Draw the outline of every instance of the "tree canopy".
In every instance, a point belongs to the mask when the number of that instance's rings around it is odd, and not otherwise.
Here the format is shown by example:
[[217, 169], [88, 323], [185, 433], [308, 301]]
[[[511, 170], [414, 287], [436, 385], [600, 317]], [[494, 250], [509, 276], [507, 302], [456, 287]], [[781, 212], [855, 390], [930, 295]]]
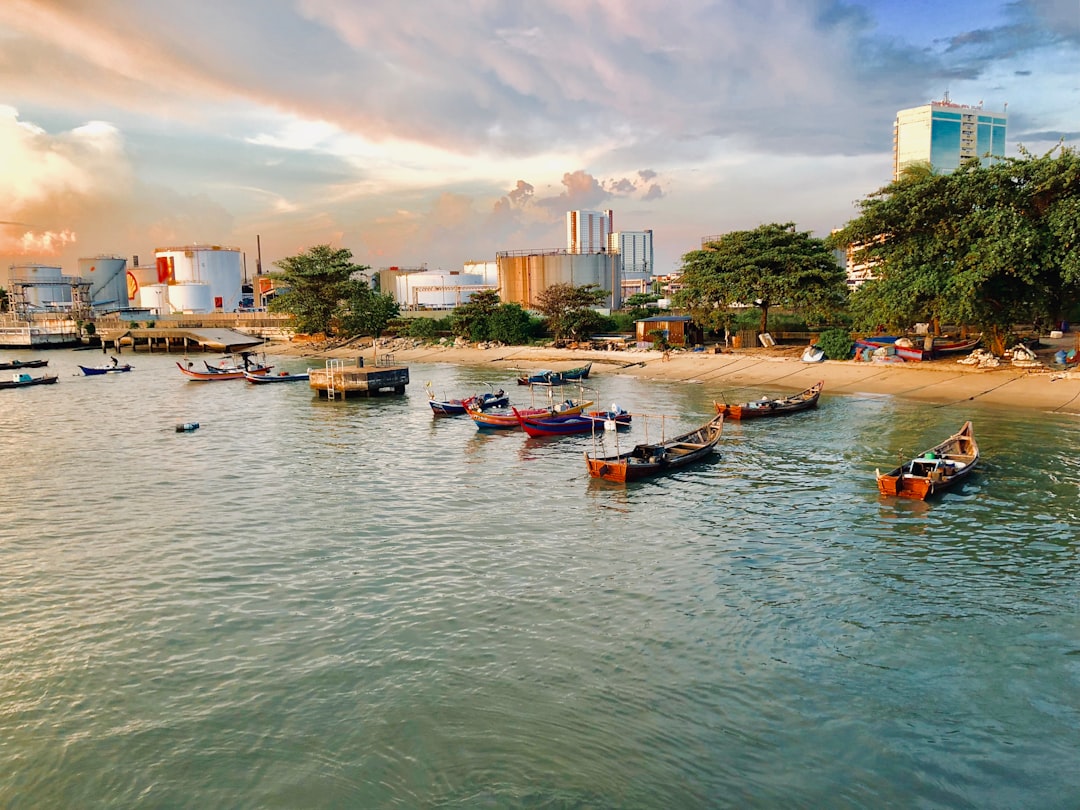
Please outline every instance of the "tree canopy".
[[538, 310], [547, 317], [553, 336], [557, 341], [569, 337], [577, 339], [595, 330], [604, 323], [604, 319], [594, 308], [600, 305], [607, 299], [608, 293], [596, 285], [585, 285], [576, 287], [570, 284], [563, 283], [549, 286], [538, 294], [536, 304]]
[[767, 331], [769, 309], [777, 307], [814, 314], [827, 313], [843, 305], [846, 294], [845, 272], [823, 240], [812, 237], [809, 232], [796, 231], [794, 223], [762, 225], [753, 230], [731, 232], [697, 250], [683, 256], [682, 288], [676, 296], [676, 302], [689, 308], [693, 320], [708, 329], [718, 329], [731, 323], [733, 305], [758, 306], [761, 311], [760, 331]]
[[527, 312], [517, 304], [501, 302], [497, 293], [493, 290], [484, 290], [473, 293], [467, 302], [456, 308], [452, 317], [453, 330], [456, 334], [474, 341], [491, 340], [509, 344], [519, 344], [527, 341], [532, 328], [532, 320]]
[[370, 289], [365, 281], [354, 278], [354, 275], [367, 271], [369, 267], [352, 264], [352, 252], [347, 249], [334, 249], [329, 245], [317, 245], [301, 254], [279, 260], [273, 263], [282, 270], [270, 276], [286, 285], [287, 290], [279, 294], [269, 305], [270, 311], [290, 313], [294, 318], [298, 329], [307, 333], [332, 335], [334, 318], [345, 309], [345, 302], [359, 293], [361, 287]]
[[982, 328], [997, 351], [1003, 348], [1003, 336], [1018, 322], [1058, 321], [1080, 302], [1080, 159], [1074, 149], [1060, 146], [1037, 158], [1021, 149], [1021, 158], [1008, 158], [986, 167], [973, 160], [947, 176], [923, 172], [909, 173], [860, 202], [860, 215], [828, 240], [837, 247], [852, 246], [856, 260], [873, 264], [875, 279], [867, 282], [852, 296], [852, 311], [857, 324], [883, 323], [902, 328], [921, 321], [938, 325], [945, 321]]

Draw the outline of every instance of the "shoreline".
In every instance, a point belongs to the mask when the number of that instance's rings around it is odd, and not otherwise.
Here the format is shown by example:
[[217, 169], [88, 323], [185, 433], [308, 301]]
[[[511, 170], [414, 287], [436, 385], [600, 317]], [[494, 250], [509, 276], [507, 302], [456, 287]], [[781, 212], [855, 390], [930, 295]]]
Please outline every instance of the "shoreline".
[[[398, 341], [380, 341], [379, 352], [392, 353], [398, 362], [450, 363], [460, 365], [493, 366], [509, 373], [568, 368], [593, 361], [590, 379], [616, 374], [651, 380], [703, 385], [718, 392], [742, 389], [800, 391], [824, 379], [826, 394], [884, 395], [946, 406], [971, 401], [999, 407], [1065, 414], [1080, 415], [1080, 370], [1062, 378], [1053, 368], [1029, 369], [1004, 364], [996, 368], [981, 369], [945, 359], [912, 363], [883, 364], [848, 361], [801, 362], [802, 347], [725, 350], [721, 353], [675, 351], [665, 360], [662, 352], [650, 350], [604, 351], [525, 346], [475, 347], [424, 345], [402, 347]], [[317, 359], [364, 357], [369, 362], [374, 352], [369, 339], [366, 345], [349, 344], [323, 348], [310, 344], [266, 344], [266, 354]], [[1040, 360], [1047, 361], [1057, 347], [1071, 347], [1074, 337], [1068, 336], [1051, 349], [1039, 351]], [[752, 391], [744, 399], [753, 399]]]

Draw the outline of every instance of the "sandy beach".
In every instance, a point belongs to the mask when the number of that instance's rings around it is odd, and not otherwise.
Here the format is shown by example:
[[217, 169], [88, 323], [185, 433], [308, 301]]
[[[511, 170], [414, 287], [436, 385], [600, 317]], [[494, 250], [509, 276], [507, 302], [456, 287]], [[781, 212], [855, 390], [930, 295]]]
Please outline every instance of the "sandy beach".
[[[918, 363], [883, 364], [849, 361], [801, 362], [802, 347], [778, 346], [771, 349], [726, 350], [719, 354], [710, 352], [672, 351], [667, 359], [660, 352], [644, 350], [606, 351], [509, 346], [479, 348], [414, 344], [410, 341], [380, 341], [379, 354], [392, 353], [399, 363], [447, 363], [496, 367], [510, 373], [550, 369], [568, 369], [592, 360], [591, 378], [599, 380], [610, 374], [702, 385], [719, 396], [722, 391], [737, 399], [742, 390], [748, 399], [765, 393], [799, 391], [824, 379], [826, 394], [864, 394], [892, 396], [938, 404], [959, 404], [970, 401], [992, 406], [1067, 414], [1080, 414], [1080, 370], [1064, 374], [1051, 366], [1054, 351], [1075, 346], [1075, 336], [1069, 335], [1057, 340], [1043, 339], [1038, 355], [1046, 367], [1037, 369], [1015, 367], [1005, 361], [997, 368], [979, 368], [958, 363], [954, 358]], [[266, 345], [266, 353], [306, 357], [316, 360], [362, 356], [370, 363], [373, 353], [369, 338], [365, 346], [358, 343], [333, 346], [294, 343]]]

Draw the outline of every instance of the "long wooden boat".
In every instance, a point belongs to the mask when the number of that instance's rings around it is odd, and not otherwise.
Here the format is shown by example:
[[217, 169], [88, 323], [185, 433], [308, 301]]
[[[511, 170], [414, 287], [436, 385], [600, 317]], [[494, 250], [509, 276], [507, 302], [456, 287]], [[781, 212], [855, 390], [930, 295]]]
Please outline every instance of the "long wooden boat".
[[254, 367], [246, 371], [242, 369], [235, 371], [203, 371], [195, 368], [190, 362], [187, 367], [177, 362], [178, 369], [191, 380], [200, 381], [217, 381], [245, 379], [246, 373], [261, 375], [267, 374], [272, 367], [268, 366]]
[[957, 433], [915, 458], [905, 462], [887, 474], [876, 473], [878, 488], [882, 494], [922, 500], [952, 487], [966, 479], [975, 468], [980, 458], [980, 452], [973, 434], [972, 423], [968, 420]]
[[545, 415], [534, 417], [523, 416], [517, 409], [513, 409], [524, 432], [531, 437], [561, 436], [588, 433], [596, 431], [604, 431], [608, 416], [617, 428], [630, 428], [631, 416], [628, 412], [612, 413], [593, 411], [588, 413]]
[[262, 374], [249, 371], [244, 371], [244, 378], [250, 383], [258, 384], [283, 383], [309, 380], [309, 372], [296, 373], [280, 372], [276, 375], [272, 375], [264, 371]]
[[532, 418], [547, 416], [578, 414], [594, 403], [590, 401], [577, 401], [568, 399], [550, 407], [539, 408], [535, 407], [506, 411], [483, 411], [470, 405], [466, 405], [466, 411], [480, 430], [512, 430], [520, 428], [518, 414]]
[[725, 414], [718, 414], [709, 421], [697, 428], [667, 441], [653, 444], [639, 444], [627, 452], [612, 456], [595, 456], [586, 451], [585, 459], [590, 476], [619, 483], [633, 481], [673, 471], [704, 459], [712, 453], [721, 436]]
[[46, 359], [36, 359], [27, 361], [15, 360], [3, 362], [0, 362], [0, 370], [16, 370], [30, 368], [39, 368], [46, 367], [49, 361]]
[[921, 362], [927, 354], [923, 349], [912, 346], [902, 345], [897, 345], [898, 338], [894, 336], [875, 336], [857, 339], [855, 342], [856, 346], [872, 352], [885, 347], [892, 347], [895, 356], [906, 362]]
[[562, 371], [555, 371], [547, 370], [528, 375], [518, 377], [516, 382], [520, 385], [542, 384], [551, 385], [560, 385], [570, 382], [588, 379], [591, 369], [592, 361], [582, 366]]
[[101, 365], [93, 367], [89, 367], [80, 365], [78, 366], [85, 376], [95, 376], [113, 373], [121, 373], [130, 372], [134, 367], [126, 363], [125, 364], [107, 365]]
[[732, 404], [713, 402], [717, 412], [737, 420], [773, 416], [785, 415], [809, 409], [816, 407], [825, 381], [820, 381], [813, 386], [799, 393], [785, 397], [771, 399], [765, 398], [755, 401], [738, 404]]
[[12, 379], [8, 380], [0, 380], [0, 389], [4, 389], [28, 387], [38, 385], [56, 384], [59, 375], [45, 375], [38, 377], [33, 377], [25, 372], [12, 375]]
[[502, 388], [497, 391], [484, 392], [475, 396], [463, 399], [439, 400], [435, 398], [434, 392], [428, 389], [429, 399], [429, 404], [435, 416], [465, 415], [466, 411], [466, 405], [471, 404], [483, 411], [495, 408], [506, 408], [509, 404], [509, 397]]

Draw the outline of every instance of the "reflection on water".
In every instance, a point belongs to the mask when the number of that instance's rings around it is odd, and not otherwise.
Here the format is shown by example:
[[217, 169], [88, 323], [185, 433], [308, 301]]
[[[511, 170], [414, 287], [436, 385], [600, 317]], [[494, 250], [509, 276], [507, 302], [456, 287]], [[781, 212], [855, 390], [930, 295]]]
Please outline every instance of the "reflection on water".
[[[481, 432], [465, 417], [435, 419], [417, 382], [405, 397], [327, 403], [302, 386], [186, 382], [167, 356], [136, 356], [134, 374], [75, 378], [76, 352], [52, 352], [59, 385], [4, 392], [0, 438], [7, 496], [0, 540], [0, 773], [0, 804], [15, 806], [763, 806], [1065, 806], [1080, 786], [1073, 763], [1080, 730], [1077, 606], [1078, 465], [1072, 422], [1049, 415], [921, 406], [881, 397], [824, 397], [819, 410], [761, 423], [727, 422], [718, 453], [698, 467], [627, 486], [589, 479], [582, 457], [591, 436], [530, 440], [516, 432]], [[986, 461], [962, 488], [927, 504], [878, 496], [873, 469], [939, 441], [971, 417]], [[672, 417], [672, 434], [710, 417], [717, 388], [648, 382], [597, 374], [598, 401]], [[523, 398], [506, 370], [432, 365], [413, 367], [411, 376], [455, 397], [494, 383]], [[637, 422], [619, 446], [645, 440], [645, 424]], [[176, 434], [176, 421], [199, 421], [199, 432]]]

